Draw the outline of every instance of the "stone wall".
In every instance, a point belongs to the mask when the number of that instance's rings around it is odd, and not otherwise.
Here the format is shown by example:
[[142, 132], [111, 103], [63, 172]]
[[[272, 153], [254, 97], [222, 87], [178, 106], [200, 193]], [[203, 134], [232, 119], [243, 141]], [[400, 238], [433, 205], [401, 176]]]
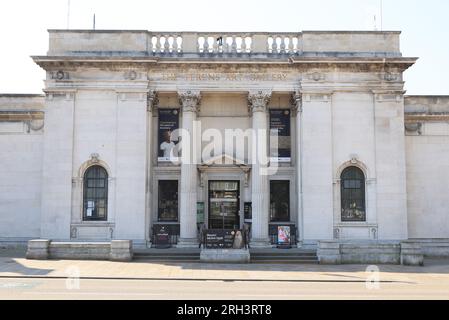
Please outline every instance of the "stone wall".
[[412, 96], [406, 98], [405, 104], [406, 130], [407, 178], [408, 214], [409, 219], [408, 228], [410, 238], [423, 239], [432, 239], [443, 242], [449, 240], [449, 211], [448, 206], [449, 182], [449, 97], [438, 97]]
[[12, 241], [16, 242], [25, 241], [30, 238], [40, 236], [41, 198], [43, 143], [43, 128], [44, 122], [43, 118], [44, 98], [40, 95], [0, 95], [0, 208], [0, 241], [7, 242]]

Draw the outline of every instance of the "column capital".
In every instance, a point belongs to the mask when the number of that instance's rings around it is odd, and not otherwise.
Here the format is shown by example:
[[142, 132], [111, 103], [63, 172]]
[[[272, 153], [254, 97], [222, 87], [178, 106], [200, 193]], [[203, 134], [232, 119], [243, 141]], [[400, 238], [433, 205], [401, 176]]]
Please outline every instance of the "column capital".
[[250, 111], [251, 113], [258, 112], [265, 112], [267, 108], [267, 106], [271, 98], [272, 93], [271, 90], [259, 90], [257, 91], [250, 91], [248, 94], [248, 100]]
[[155, 90], [150, 90], [147, 94], [147, 112], [152, 112], [157, 108], [159, 101], [157, 94]]
[[178, 95], [179, 101], [182, 107], [182, 112], [193, 112], [197, 113], [200, 109], [199, 104], [200, 106], [201, 96], [200, 91], [186, 90], [184, 91], [178, 91]]
[[295, 115], [301, 114], [302, 112], [302, 93], [298, 90], [296, 90], [295, 93], [292, 94], [291, 99], [292, 109], [292, 113]]

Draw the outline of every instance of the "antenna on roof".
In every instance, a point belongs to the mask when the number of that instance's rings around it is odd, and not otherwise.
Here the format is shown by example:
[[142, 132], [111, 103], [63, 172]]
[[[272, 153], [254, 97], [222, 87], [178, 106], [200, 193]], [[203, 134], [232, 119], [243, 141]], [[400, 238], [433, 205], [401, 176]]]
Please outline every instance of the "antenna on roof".
[[383, 31], [383, 0], [380, 0], [380, 30]]
[[95, 30], [96, 26], [95, 27], [96, 22], [95, 19], [96, 21], [95, 17], [95, 13], [94, 12], [93, 19], [93, 30]]
[[67, 5], [67, 29], [69, 29], [70, 25], [70, 0], [68, 0]]

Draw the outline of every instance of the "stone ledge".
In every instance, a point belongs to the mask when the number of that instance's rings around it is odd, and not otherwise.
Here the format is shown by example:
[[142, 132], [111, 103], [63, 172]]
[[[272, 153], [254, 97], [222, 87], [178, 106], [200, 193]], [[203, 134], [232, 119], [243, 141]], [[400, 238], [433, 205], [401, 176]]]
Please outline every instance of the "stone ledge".
[[51, 240], [43, 239], [29, 240], [26, 256], [27, 259], [38, 259], [42, 260], [51, 259], [70, 259], [93, 260], [131, 261], [133, 256], [131, 240], [113, 240], [109, 242], [52, 242]]
[[424, 257], [421, 245], [419, 243], [410, 241], [405, 241], [401, 243], [401, 253], [400, 258], [402, 266], [403, 265], [408, 265], [417, 266], [415, 265], [423, 266], [424, 264]]
[[363, 242], [359, 243], [355, 242], [323, 241], [319, 241], [317, 253], [320, 264], [386, 264], [423, 265], [423, 254], [420, 244], [412, 241], [405, 241], [394, 243], [371, 242], [369, 243]]
[[110, 260], [115, 261], [131, 261], [133, 257], [132, 245], [132, 241], [130, 240], [113, 240], [111, 241], [110, 250]]
[[210, 263], [250, 263], [250, 254], [249, 250], [241, 249], [202, 249], [200, 255], [200, 261]]
[[44, 260], [49, 258], [49, 247], [51, 240], [37, 239], [35, 240], [29, 240], [26, 254], [26, 258], [29, 259], [33, 259]]

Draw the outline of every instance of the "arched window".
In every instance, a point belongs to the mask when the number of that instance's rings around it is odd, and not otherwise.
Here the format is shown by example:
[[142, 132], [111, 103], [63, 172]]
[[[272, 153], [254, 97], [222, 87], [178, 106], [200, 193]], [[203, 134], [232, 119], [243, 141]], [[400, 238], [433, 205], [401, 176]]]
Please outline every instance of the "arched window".
[[83, 220], [103, 220], [103, 221], [107, 220], [107, 209], [108, 187], [108, 175], [106, 170], [100, 166], [92, 166], [87, 169], [84, 175], [83, 187]]
[[341, 220], [345, 222], [349, 222], [366, 221], [365, 198], [365, 176], [361, 169], [351, 166], [344, 170], [341, 175]]

